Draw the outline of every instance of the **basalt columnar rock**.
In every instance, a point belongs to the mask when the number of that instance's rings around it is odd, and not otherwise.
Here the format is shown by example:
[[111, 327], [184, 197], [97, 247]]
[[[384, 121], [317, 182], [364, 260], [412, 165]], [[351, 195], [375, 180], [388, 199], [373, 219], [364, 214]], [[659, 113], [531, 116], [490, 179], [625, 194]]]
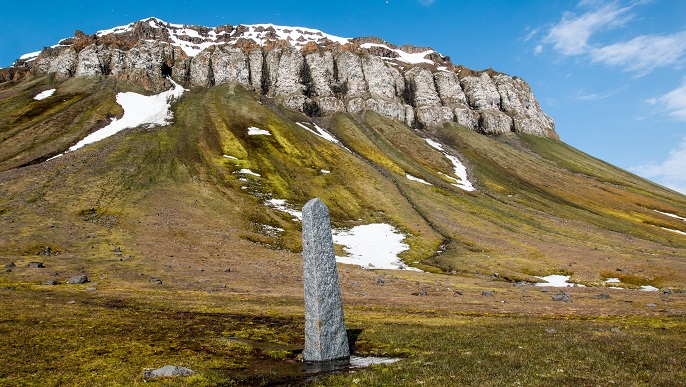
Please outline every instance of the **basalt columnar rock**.
[[439, 125], [451, 121], [483, 134], [497, 134], [511, 131], [553, 137], [557, 137], [552, 119], [543, 113], [528, 84], [521, 79], [490, 70], [476, 71], [452, 64], [450, 59], [429, 48], [393, 45], [378, 38], [339, 38], [313, 29], [267, 25], [227, 25], [213, 28], [165, 23], [155, 17], [89, 35], [77, 31], [74, 36], [40, 52], [23, 56], [7, 69], [0, 69], [0, 82], [12, 81], [34, 74], [53, 73], [60, 77], [85, 76], [109, 76], [139, 84], [156, 93], [165, 88], [164, 77], [169, 75], [176, 81], [187, 86], [211, 86], [224, 83], [237, 83], [311, 116], [333, 114], [337, 112], [358, 113], [366, 109], [417, 128]]
[[304, 360], [318, 362], [349, 358], [349, 349], [343, 311], [330, 224], [329, 211], [325, 204], [320, 199], [312, 199], [304, 206], [302, 225], [305, 310], [305, 348], [303, 354]]

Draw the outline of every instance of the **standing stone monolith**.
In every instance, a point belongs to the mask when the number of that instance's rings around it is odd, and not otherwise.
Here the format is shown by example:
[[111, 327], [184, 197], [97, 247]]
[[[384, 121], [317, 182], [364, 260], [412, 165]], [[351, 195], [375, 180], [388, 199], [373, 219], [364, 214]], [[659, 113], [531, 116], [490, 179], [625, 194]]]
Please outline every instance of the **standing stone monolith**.
[[304, 206], [302, 222], [304, 269], [305, 326], [305, 346], [303, 357], [305, 361], [320, 362], [347, 358], [350, 356], [334, 251], [328, 207], [319, 199], [312, 199]]

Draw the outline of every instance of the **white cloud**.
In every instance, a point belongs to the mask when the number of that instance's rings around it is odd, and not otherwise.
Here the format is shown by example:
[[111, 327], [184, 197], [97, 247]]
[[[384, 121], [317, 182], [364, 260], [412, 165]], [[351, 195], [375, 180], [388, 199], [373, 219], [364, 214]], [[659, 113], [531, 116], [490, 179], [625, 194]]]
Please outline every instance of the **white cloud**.
[[[671, 151], [665, 160], [661, 162], [653, 162], [632, 168], [631, 171], [657, 182], [665, 186], [680, 192], [686, 194], [686, 137], [684, 137], [679, 145]], [[676, 120], [686, 122], [686, 76], [681, 86], [658, 98], [651, 98], [645, 101], [650, 105], [655, 106], [658, 111], [665, 111]]]
[[622, 88], [608, 91], [604, 93], [586, 93], [583, 88], [579, 89], [574, 97], [574, 99], [585, 101], [593, 101], [607, 98], [619, 93], [624, 89]]
[[600, 6], [598, 9], [583, 14], [579, 16], [570, 12], [566, 12], [559, 23], [550, 28], [547, 35], [544, 37], [543, 42], [552, 45], [554, 49], [567, 56], [579, 55], [587, 53], [590, 50], [589, 41], [592, 36], [598, 32], [609, 29], [618, 27], [625, 24], [633, 18], [633, 15], [629, 13], [631, 6], [625, 7], [619, 7], [614, 2]]
[[[640, 1], [634, 1], [624, 7], [617, 1], [589, 0], [582, 0], [578, 5], [595, 8], [590, 11], [579, 15], [568, 12], [564, 13], [560, 22], [551, 27], [541, 42], [546, 45], [550, 45], [556, 51], [565, 56], [586, 56], [593, 62], [634, 72], [639, 76], [645, 75], [657, 68], [679, 64], [686, 55], [686, 30], [666, 35], [637, 35], [626, 41], [602, 42], [593, 41], [600, 33], [624, 26], [637, 18], [633, 8], [651, 2], [646, 0]], [[539, 53], [543, 50], [536, 47], [533, 52]]]
[[427, 6], [433, 4], [433, 3], [438, 0], [418, 0], [421, 5]]
[[[668, 111], [668, 114], [677, 120], [684, 121], [686, 122], [686, 77], [685, 77], [680, 87], [672, 91], [657, 99], [653, 98], [648, 101], [654, 101], [658, 104], [661, 104], [664, 109]], [[686, 169], [684, 169], [684, 173], [686, 176]]]
[[679, 146], [670, 152], [666, 160], [660, 163], [655, 162], [640, 166], [630, 168], [631, 171], [656, 182], [662, 185], [682, 193], [686, 194], [686, 167], [686, 138], [684, 138]]
[[634, 71], [642, 75], [646, 74], [659, 67], [663, 67], [675, 64], [686, 54], [686, 31], [682, 31], [674, 34], [661, 36], [657, 35], [640, 35], [628, 41], [616, 43], [593, 49], [590, 53], [593, 62], [600, 62], [610, 66], [615, 66], [622, 67], [629, 71]]

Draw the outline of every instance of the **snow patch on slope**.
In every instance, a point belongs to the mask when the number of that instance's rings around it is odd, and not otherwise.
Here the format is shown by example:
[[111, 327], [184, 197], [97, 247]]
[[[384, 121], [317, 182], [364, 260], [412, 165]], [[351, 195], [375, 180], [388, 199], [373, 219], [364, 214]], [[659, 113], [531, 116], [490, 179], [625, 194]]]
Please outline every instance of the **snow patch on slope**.
[[337, 261], [343, 263], [358, 265], [364, 268], [377, 269], [404, 269], [418, 271], [422, 270], [406, 266], [398, 257], [398, 254], [409, 249], [408, 245], [404, 243], [405, 235], [399, 232], [392, 226], [388, 224], [378, 223], [380, 224], [369, 224], [354, 227], [348, 230], [333, 230], [333, 242], [345, 246], [344, 251], [349, 255], [346, 257], [336, 257]]
[[166, 125], [170, 124], [174, 114], [170, 111], [172, 101], [181, 97], [185, 89], [170, 79], [169, 80], [174, 86], [174, 88], [156, 95], [146, 96], [132, 92], [126, 92], [118, 93], [116, 97], [116, 102], [123, 108], [124, 113], [121, 119], [113, 119], [111, 123], [103, 128], [96, 131], [87, 136], [69, 149], [67, 152], [71, 152], [84, 146], [101, 140], [111, 136], [125, 129], [141, 126], [153, 127]]
[[50, 90], [46, 90], [36, 95], [33, 99], [36, 100], [42, 100], [47, 98], [51, 96], [55, 93], [56, 89], [48, 89]]
[[[422, 63], [433, 64], [435, 63], [429, 59], [426, 59], [425, 56], [429, 54], [436, 52], [431, 49], [420, 53], [408, 53], [402, 50], [398, 49], [393, 49], [384, 44], [372, 43], [363, 43], [360, 47], [367, 49], [374, 47], [381, 47], [389, 50], [394, 52], [399, 55], [399, 58], [394, 58], [410, 64], [418, 64]], [[386, 59], [392, 59], [390, 58], [383, 58]]]
[[256, 127], [249, 127], [248, 130], [248, 135], [251, 136], [255, 136], [262, 135], [271, 136], [271, 134], [268, 130], [264, 130]]

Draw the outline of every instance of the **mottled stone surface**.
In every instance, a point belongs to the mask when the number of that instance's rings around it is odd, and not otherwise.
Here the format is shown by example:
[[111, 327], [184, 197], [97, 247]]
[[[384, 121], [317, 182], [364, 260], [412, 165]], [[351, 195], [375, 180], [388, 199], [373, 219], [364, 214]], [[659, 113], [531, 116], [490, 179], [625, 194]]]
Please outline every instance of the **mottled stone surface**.
[[319, 199], [312, 199], [303, 208], [302, 232], [303, 238], [305, 315], [305, 347], [303, 355], [305, 361], [326, 361], [350, 357], [341, 298], [328, 210], [325, 204]]

